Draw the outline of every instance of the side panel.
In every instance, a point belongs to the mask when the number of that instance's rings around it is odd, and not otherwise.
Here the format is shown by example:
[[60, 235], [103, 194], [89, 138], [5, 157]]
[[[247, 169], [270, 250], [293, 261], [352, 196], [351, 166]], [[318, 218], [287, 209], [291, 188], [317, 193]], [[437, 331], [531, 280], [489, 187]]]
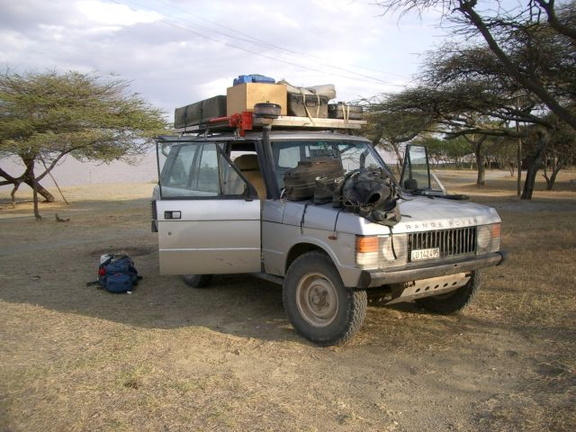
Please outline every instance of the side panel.
[[[260, 200], [247, 201], [243, 200], [197, 200], [191, 201], [181, 200], [157, 201], [160, 268], [161, 274], [215, 274], [257, 272], [261, 270], [260, 233]], [[181, 219], [166, 218], [166, 216], [173, 217], [175, 211], [181, 212]]]

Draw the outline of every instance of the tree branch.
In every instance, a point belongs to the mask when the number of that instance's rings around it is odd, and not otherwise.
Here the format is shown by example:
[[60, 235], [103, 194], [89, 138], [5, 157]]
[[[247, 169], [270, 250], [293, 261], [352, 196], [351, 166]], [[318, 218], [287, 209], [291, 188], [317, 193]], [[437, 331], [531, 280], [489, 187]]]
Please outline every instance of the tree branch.
[[541, 8], [545, 10], [548, 18], [547, 20], [550, 26], [558, 32], [576, 41], [576, 28], [568, 26], [562, 23], [558, 18], [555, 11], [554, 0], [544, 1], [546, 0], [534, 0]]
[[576, 130], [576, 116], [560, 105], [557, 101], [534, 76], [528, 77], [516, 67], [494, 38], [482, 17], [478, 14], [474, 8], [476, 4], [475, 0], [470, 1], [460, 0], [460, 6], [458, 9], [476, 28], [480, 32], [487, 43], [490, 49], [502, 63], [506, 71], [516, 79], [519, 83], [539, 97], [546, 106], [560, 118], [572, 126]]

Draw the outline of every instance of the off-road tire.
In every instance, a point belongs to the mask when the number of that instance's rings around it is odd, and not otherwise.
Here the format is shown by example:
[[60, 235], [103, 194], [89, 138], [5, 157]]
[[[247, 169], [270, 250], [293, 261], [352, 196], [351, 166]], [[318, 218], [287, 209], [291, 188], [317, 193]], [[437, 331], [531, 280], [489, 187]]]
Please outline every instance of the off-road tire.
[[426, 311], [444, 315], [448, 315], [458, 313], [468, 305], [469, 305], [479, 290], [481, 285], [480, 273], [475, 270], [467, 284], [453, 291], [448, 293], [416, 300], [416, 303]]
[[182, 278], [185, 284], [193, 288], [203, 288], [207, 287], [210, 283], [213, 275], [210, 274], [206, 275], [188, 274], [190, 275], [183, 275]]
[[347, 341], [355, 335], [361, 327], [365, 319], [367, 307], [367, 296], [365, 290], [355, 291], [345, 287], [337, 270], [330, 259], [326, 254], [314, 251], [303, 254], [290, 265], [283, 284], [283, 300], [286, 313], [297, 333], [318, 345], [325, 346], [341, 344]]

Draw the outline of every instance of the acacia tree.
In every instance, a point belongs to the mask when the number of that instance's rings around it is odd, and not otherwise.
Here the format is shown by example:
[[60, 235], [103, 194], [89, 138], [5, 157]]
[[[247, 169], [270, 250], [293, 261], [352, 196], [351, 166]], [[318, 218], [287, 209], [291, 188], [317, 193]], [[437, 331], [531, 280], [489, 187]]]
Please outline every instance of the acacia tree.
[[413, 113], [407, 110], [399, 110], [390, 103], [390, 98], [384, 95], [382, 99], [375, 101], [369, 101], [365, 104], [367, 125], [363, 133], [374, 143], [384, 149], [396, 155], [398, 173], [403, 162], [403, 156], [401, 150], [401, 146], [405, 143], [413, 139], [425, 131], [431, 128], [431, 118], [423, 116], [419, 113]]
[[448, 162], [452, 163], [459, 168], [463, 168], [465, 159], [469, 154], [469, 144], [465, 138], [466, 137], [458, 137], [448, 140], [443, 140], [439, 143], [438, 143], [441, 148], [444, 155]]
[[[531, 153], [527, 155], [529, 166], [522, 198], [527, 199], [531, 198], [537, 172], [542, 166], [542, 162], [550, 137], [558, 126], [558, 117], [549, 113], [546, 105], [531, 91], [524, 87], [509, 75], [506, 69], [494, 53], [485, 47], [473, 46], [454, 46], [447, 44], [429, 55], [425, 70], [420, 76], [421, 87], [406, 92], [397, 99], [402, 101], [403, 109], [418, 110], [426, 117], [432, 112], [449, 137], [459, 136], [476, 137], [471, 143], [477, 156], [478, 176], [477, 185], [483, 184], [484, 135], [522, 138], [530, 141]], [[570, 96], [574, 83], [565, 79], [575, 72], [565, 70], [564, 65], [572, 52], [559, 42], [546, 24], [531, 28], [521, 28], [509, 35], [518, 39], [515, 45], [510, 38], [510, 58], [527, 70], [542, 70], [543, 86], [549, 89], [550, 94], [558, 95], [565, 105], [567, 111], [572, 112], [574, 103]], [[512, 124], [533, 125], [516, 129]], [[569, 8], [565, 13], [576, 12]], [[555, 71], [555, 67], [567, 74]]]
[[576, 115], [569, 107], [576, 99], [576, 5], [572, 2], [559, 4], [554, 0], [528, 0], [527, 6], [508, 10], [504, 7], [504, 3], [497, 0], [488, 1], [476, 0], [384, 0], [376, 3], [384, 8], [385, 13], [400, 11], [404, 13], [414, 9], [421, 12], [431, 8], [443, 10], [442, 19], [454, 25], [455, 33], [460, 36], [465, 35], [469, 45], [480, 37], [509, 77], [521, 87], [535, 96], [552, 112], [560, 119], [576, 130]]
[[[424, 79], [428, 84], [442, 88], [451, 88], [455, 86], [472, 87], [480, 85], [483, 90], [474, 95], [475, 101], [465, 102], [474, 110], [493, 119], [500, 131], [496, 133], [523, 140], [528, 152], [526, 156], [527, 166], [527, 175], [522, 195], [522, 199], [531, 199], [536, 177], [538, 170], [546, 166], [543, 159], [547, 157], [549, 143], [555, 142], [557, 148], [560, 143], [554, 137], [559, 136], [561, 129], [575, 131], [567, 123], [560, 121], [556, 115], [550, 112], [534, 93], [520, 85], [508, 75], [505, 69], [489, 49], [476, 47], [462, 49], [445, 47], [430, 57], [429, 65], [423, 75]], [[532, 62], [532, 69], [547, 68], [551, 65], [562, 64], [566, 49], [555, 47], [556, 40], [547, 36], [549, 29], [545, 28], [531, 31], [538, 36], [532, 39], [540, 44], [537, 51], [529, 43], [524, 50], [517, 48], [514, 56], [518, 58], [518, 63], [527, 64]], [[574, 141], [563, 139], [562, 154], [570, 154], [567, 146], [574, 145]], [[553, 92], [559, 80], [554, 81], [552, 72], [547, 72], [543, 75], [551, 77], [549, 86]], [[573, 113], [575, 103], [564, 97], [565, 109]], [[469, 125], [455, 125], [457, 133], [465, 133]], [[517, 32], [520, 47], [525, 41], [525, 31]], [[494, 135], [496, 131], [492, 128], [487, 130], [479, 130], [480, 134]], [[565, 166], [560, 159], [560, 163], [554, 166], [553, 173]], [[553, 185], [554, 174], [547, 186]], [[506, 143], [510, 141], [501, 138], [499, 142]], [[541, 52], [540, 56], [536, 55], [535, 51]], [[514, 124], [524, 126], [514, 128]], [[545, 177], [548, 183], [548, 178], [545, 172]]]
[[[444, 83], [434, 83], [430, 82], [422, 84], [418, 87], [407, 89], [399, 93], [385, 95], [382, 103], [377, 107], [383, 112], [393, 112], [395, 116], [426, 119], [426, 123], [412, 131], [420, 137], [429, 133], [434, 136], [443, 135], [449, 140], [462, 139], [468, 143], [469, 153], [474, 153], [478, 172], [477, 184], [482, 187], [485, 175], [484, 168], [485, 156], [483, 148], [484, 144], [495, 140], [488, 140], [487, 136], [500, 137], [516, 132], [503, 126], [504, 121], [490, 114], [506, 118], [509, 114], [505, 111], [509, 100], [506, 93], [504, 98], [499, 92], [482, 82], [469, 80], [465, 83], [452, 82]], [[369, 117], [369, 122], [374, 121]]]
[[149, 147], [152, 138], [165, 128], [166, 124], [161, 111], [151, 106], [138, 95], [129, 92], [129, 83], [123, 80], [102, 78], [93, 74], [84, 74], [72, 71], [63, 73], [53, 71], [44, 73], [30, 72], [23, 75], [6, 71], [0, 77], [0, 157], [18, 157], [25, 168], [20, 175], [13, 176], [0, 167], [0, 185], [13, 185], [12, 197], [21, 184], [25, 183], [34, 190], [36, 218], [40, 218], [37, 202], [37, 193], [47, 201], [54, 201], [54, 196], [39, 183], [67, 154], [79, 160], [108, 162], [121, 159], [127, 160], [136, 155], [141, 154]]
[[[528, 0], [528, 5], [507, 10], [505, 2], [473, 0], [384, 0], [377, 3], [388, 13], [399, 10], [403, 13], [413, 10], [422, 12], [429, 8], [443, 11], [442, 20], [453, 25], [454, 34], [460, 38], [456, 43], [457, 51], [446, 49], [443, 58], [441, 49], [436, 53], [445, 67], [436, 69], [434, 91], [439, 84], [442, 91], [451, 93], [448, 99], [454, 102], [457, 88], [461, 90], [468, 108], [463, 111], [492, 117], [501, 120], [503, 126], [512, 121], [524, 122], [533, 126], [523, 128], [521, 133], [534, 144], [532, 153], [527, 156], [529, 163], [527, 175], [522, 194], [522, 199], [531, 199], [537, 171], [541, 168], [545, 151], [555, 127], [549, 120], [548, 111], [576, 131], [576, 114], [572, 108], [576, 102], [576, 6], [574, 2], [558, 4], [553, 0]], [[481, 133], [513, 135], [512, 129], [497, 131], [478, 130], [470, 125], [458, 126], [463, 116], [458, 116], [450, 121], [458, 134]], [[465, 87], [470, 80], [477, 84], [476, 94], [478, 102], [466, 96]], [[493, 102], [500, 99], [505, 102], [508, 97], [508, 101], [495, 110]]]

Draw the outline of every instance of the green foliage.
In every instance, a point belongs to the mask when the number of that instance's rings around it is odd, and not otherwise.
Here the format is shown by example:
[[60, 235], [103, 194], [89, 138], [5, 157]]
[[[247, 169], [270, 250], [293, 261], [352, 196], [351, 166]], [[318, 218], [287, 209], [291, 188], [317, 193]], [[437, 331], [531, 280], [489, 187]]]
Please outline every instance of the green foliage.
[[403, 159], [401, 148], [403, 144], [410, 141], [429, 130], [433, 127], [433, 123], [432, 116], [425, 115], [417, 109], [413, 109], [402, 105], [403, 92], [399, 94], [392, 94], [382, 95], [381, 99], [376, 102], [367, 101], [365, 108], [367, 113], [365, 117], [367, 121], [367, 125], [364, 129], [364, 134], [376, 145], [394, 154], [397, 159], [397, 166], [398, 172], [400, 172]]
[[464, 157], [470, 155], [471, 151], [470, 145], [462, 136], [454, 139], [446, 140], [430, 136], [425, 136], [419, 138], [414, 141], [415, 144], [425, 145], [432, 160], [438, 163], [452, 163], [457, 164], [461, 163]]
[[32, 72], [22, 75], [6, 71], [0, 78], [0, 156], [16, 155], [22, 158], [35, 160], [41, 156], [47, 161], [55, 160], [68, 153], [81, 160], [97, 160], [108, 162], [142, 153], [151, 142], [151, 138], [163, 130], [166, 124], [160, 111], [152, 107], [138, 95], [129, 93], [127, 81], [100, 78], [96, 75], [73, 72], [62, 73], [52, 72], [42, 73]]
[[[13, 185], [12, 198], [22, 182], [34, 189], [34, 213], [37, 219], [41, 218], [38, 208], [38, 193], [48, 201], [54, 201], [54, 196], [40, 184], [41, 179], [48, 174], [64, 156], [69, 154], [79, 160], [94, 160], [106, 162], [121, 159], [130, 161], [131, 157], [143, 153], [152, 143], [152, 139], [167, 127], [161, 112], [151, 106], [138, 95], [128, 92], [128, 83], [122, 80], [104, 79], [95, 75], [71, 71], [66, 73], [49, 72], [43, 73], [32, 72], [22, 75], [7, 71], [0, 75], [0, 157], [15, 156], [20, 158], [25, 168], [21, 175], [14, 177], [0, 167], [0, 185]], [[40, 175], [34, 170], [39, 161], [44, 168]]]

